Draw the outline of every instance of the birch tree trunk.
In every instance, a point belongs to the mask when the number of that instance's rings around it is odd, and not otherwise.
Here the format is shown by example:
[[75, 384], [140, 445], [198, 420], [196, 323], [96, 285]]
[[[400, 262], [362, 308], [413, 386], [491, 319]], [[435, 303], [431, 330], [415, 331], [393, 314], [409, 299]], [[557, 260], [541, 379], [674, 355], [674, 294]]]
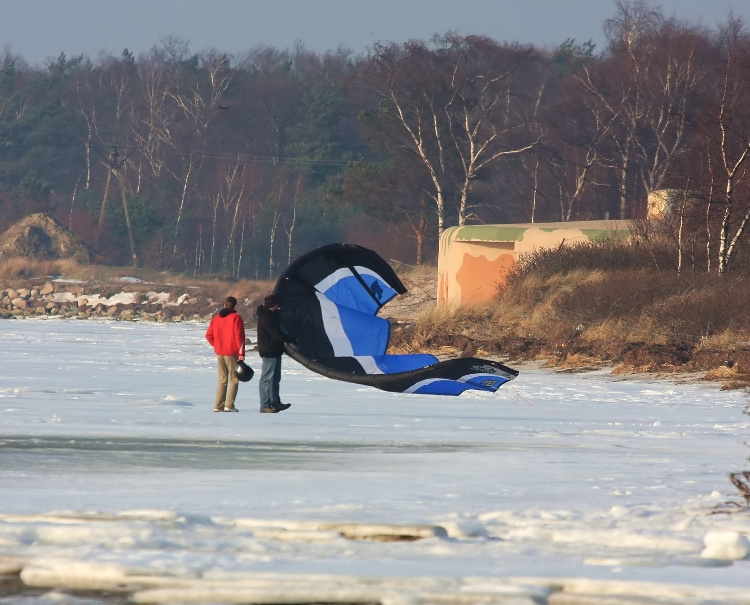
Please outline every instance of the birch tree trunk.
[[[750, 121], [743, 119], [750, 104], [750, 35], [744, 31], [742, 20], [732, 19], [724, 31], [725, 58], [721, 97], [716, 120], [720, 135], [719, 150], [725, 183], [724, 192], [724, 210], [719, 231], [718, 273], [723, 276], [728, 270], [733, 257], [750, 221], [750, 196], [741, 197], [744, 207], [735, 208], [738, 203], [737, 193], [741, 185], [747, 186], [750, 181]], [[739, 211], [740, 217], [735, 219], [735, 211]], [[734, 234], [729, 233], [735, 227]]]

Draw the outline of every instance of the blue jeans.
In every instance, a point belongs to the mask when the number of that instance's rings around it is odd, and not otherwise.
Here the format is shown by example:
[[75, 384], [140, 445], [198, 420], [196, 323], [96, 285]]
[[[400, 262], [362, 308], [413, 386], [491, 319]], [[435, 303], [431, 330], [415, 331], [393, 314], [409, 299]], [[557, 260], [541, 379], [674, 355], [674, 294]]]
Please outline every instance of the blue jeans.
[[262, 364], [261, 375], [259, 381], [260, 409], [268, 407], [272, 407], [280, 403], [279, 391], [279, 387], [281, 376], [281, 356], [268, 358], [264, 357], [261, 358]]

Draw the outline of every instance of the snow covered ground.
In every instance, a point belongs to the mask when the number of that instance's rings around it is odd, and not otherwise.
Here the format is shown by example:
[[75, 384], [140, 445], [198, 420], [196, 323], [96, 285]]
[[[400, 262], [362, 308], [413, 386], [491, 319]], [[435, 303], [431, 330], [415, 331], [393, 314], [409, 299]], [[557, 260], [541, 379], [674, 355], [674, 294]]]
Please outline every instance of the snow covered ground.
[[[322, 378], [285, 358], [281, 398], [294, 405], [278, 415], [258, 414], [257, 380], [240, 385], [239, 414], [214, 414], [215, 358], [204, 338], [205, 324], [144, 324], [98, 320], [0, 320], [0, 575], [0, 603], [115, 603], [118, 598], [150, 603], [466, 603], [547, 604], [598, 603], [750, 603], [750, 512], [727, 474], [749, 469], [747, 392], [720, 392], [715, 384], [679, 384], [662, 380], [623, 379], [604, 372], [564, 374], [528, 368], [496, 394], [468, 393], [457, 398], [392, 394]], [[251, 353], [248, 363], [259, 370], [259, 359]]]

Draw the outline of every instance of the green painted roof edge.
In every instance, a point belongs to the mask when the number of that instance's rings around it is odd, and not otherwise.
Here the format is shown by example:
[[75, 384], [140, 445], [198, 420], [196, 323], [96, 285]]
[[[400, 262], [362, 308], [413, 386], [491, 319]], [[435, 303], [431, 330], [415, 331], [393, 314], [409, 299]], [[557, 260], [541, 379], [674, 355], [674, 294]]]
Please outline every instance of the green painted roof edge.
[[452, 227], [445, 230], [442, 236], [451, 241], [462, 241], [466, 242], [477, 241], [491, 242], [496, 241], [522, 241], [526, 232], [530, 229], [538, 229], [545, 232], [551, 232], [564, 229], [576, 229], [590, 239], [596, 239], [603, 236], [611, 235], [623, 240], [627, 239], [630, 235], [630, 230], [621, 224], [613, 223], [613, 229], [601, 228], [587, 228], [580, 226], [582, 222], [570, 223], [563, 222], [553, 225], [549, 223], [512, 225], [476, 225]]
[[530, 228], [526, 226], [519, 227], [491, 225], [472, 225], [470, 226], [456, 227], [455, 236], [450, 238], [454, 241], [485, 241], [489, 242], [496, 241], [521, 241], [523, 238], [523, 233]]
[[630, 237], [630, 231], [625, 229], [610, 230], [604, 229], [583, 229], [580, 231], [590, 239], [596, 239], [605, 236], [612, 237], [624, 241]]

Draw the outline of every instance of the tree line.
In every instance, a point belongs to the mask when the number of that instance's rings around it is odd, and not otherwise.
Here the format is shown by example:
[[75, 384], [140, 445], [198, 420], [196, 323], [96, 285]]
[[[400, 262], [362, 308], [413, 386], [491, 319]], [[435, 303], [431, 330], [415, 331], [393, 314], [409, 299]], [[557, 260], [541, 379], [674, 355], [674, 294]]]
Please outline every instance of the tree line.
[[667, 17], [648, 0], [618, 0], [605, 27], [606, 49], [569, 39], [552, 50], [448, 32], [424, 41], [376, 44], [359, 56], [344, 48], [316, 54], [300, 44], [288, 51], [261, 45], [238, 57], [213, 49], [195, 52], [180, 38], [167, 38], [138, 58], [126, 48], [120, 56], [61, 56], [35, 68], [7, 49], [0, 56], [0, 229], [34, 212], [48, 213], [79, 236], [106, 264], [131, 264], [195, 274], [257, 279], [272, 277], [293, 258], [317, 245], [345, 240], [373, 247], [388, 258], [414, 263], [434, 260], [439, 233], [452, 225], [611, 219], [644, 219], [651, 194], [668, 191], [671, 209], [665, 220], [676, 250], [675, 267], [722, 273], [748, 262], [745, 230], [750, 219], [750, 33], [732, 12], [715, 31]]

